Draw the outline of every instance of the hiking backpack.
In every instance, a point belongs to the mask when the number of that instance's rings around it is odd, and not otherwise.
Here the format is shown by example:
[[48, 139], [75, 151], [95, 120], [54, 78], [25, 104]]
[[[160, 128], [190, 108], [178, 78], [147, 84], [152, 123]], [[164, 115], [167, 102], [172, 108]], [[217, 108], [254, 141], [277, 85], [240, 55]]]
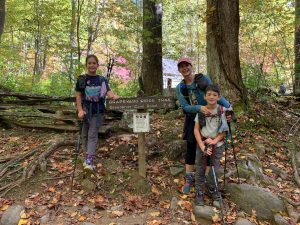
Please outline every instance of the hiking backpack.
[[[206, 88], [209, 84], [204, 74], [200, 73], [195, 75], [194, 81], [196, 84], [196, 88], [200, 89], [201, 91], [205, 91]], [[185, 99], [192, 105], [191, 100], [190, 102], [190, 97], [185, 83], [184, 78], [181, 82], [180, 90]]]
[[206, 125], [206, 117], [217, 117], [215, 116], [219, 117], [220, 127], [221, 125], [221, 117], [224, 112], [224, 107], [220, 105], [218, 105], [217, 108], [217, 114], [211, 116], [207, 116], [203, 113], [202, 112], [198, 112], [198, 118], [200, 126], [203, 127]]

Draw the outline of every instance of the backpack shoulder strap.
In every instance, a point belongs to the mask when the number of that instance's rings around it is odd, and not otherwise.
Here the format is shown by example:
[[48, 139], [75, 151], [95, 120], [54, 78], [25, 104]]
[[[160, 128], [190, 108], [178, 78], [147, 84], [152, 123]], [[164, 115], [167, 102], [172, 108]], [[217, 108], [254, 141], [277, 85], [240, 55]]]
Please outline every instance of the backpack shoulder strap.
[[204, 113], [200, 112], [198, 112], [198, 120], [201, 127], [200, 129], [206, 125], [206, 117]]
[[198, 74], [196, 74], [194, 80], [195, 84], [196, 82], [197, 88], [198, 88], [203, 91], [205, 90], [208, 85], [208, 81], [204, 74], [200, 73]]
[[217, 109], [217, 113], [220, 118], [221, 116], [224, 112], [224, 107], [222, 105], [218, 105]]
[[86, 74], [82, 75], [79, 75], [78, 80], [79, 87], [83, 92], [86, 87]]
[[100, 84], [102, 82], [108, 81], [107, 80], [104, 76], [100, 75], [98, 75]]
[[184, 80], [184, 79], [179, 83], [180, 87], [180, 91], [181, 93], [184, 97], [188, 96], [188, 92], [186, 84]]

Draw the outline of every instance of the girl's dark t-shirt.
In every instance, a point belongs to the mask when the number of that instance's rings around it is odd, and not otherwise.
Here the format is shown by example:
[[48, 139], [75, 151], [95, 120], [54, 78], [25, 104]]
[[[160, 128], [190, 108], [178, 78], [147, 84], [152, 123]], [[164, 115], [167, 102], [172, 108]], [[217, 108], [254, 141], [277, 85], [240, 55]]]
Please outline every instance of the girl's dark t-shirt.
[[96, 75], [97, 76], [85, 75], [85, 87], [84, 89], [80, 88], [79, 82], [79, 78], [77, 81], [75, 90], [82, 93], [82, 102], [83, 106], [87, 108], [88, 110], [92, 109], [92, 114], [101, 113], [103, 113], [105, 109], [105, 97], [108, 91], [110, 91], [110, 88], [106, 79], [102, 76]]

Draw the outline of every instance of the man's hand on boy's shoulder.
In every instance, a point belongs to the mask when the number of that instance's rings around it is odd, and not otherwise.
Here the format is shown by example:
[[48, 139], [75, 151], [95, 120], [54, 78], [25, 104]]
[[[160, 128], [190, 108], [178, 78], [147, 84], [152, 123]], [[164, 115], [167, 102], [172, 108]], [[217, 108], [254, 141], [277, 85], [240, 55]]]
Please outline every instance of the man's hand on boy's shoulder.
[[200, 108], [200, 112], [204, 113], [206, 115], [210, 115], [211, 113], [211, 111], [205, 106], [201, 106]]

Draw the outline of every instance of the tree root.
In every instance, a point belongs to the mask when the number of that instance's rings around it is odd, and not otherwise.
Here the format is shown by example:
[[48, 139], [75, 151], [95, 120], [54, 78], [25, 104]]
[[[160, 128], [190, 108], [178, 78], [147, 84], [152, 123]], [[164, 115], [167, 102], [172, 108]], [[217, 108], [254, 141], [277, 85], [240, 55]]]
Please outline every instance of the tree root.
[[9, 191], [18, 186], [32, 177], [35, 171], [45, 163], [49, 157], [53, 154], [62, 146], [66, 146], [75, 145], [76, 143], [75, 141], [65, 140], [59, 140], [55, 142], [47, 149], [47, 150], [38, 155], [25, 167], [24, 168], [20, 167], [11, 171], [7, 173], [7, 172], [12, 165], [21, 161], [35, 154], [40, 148], [40, 146], [24, 154], [20, 155], [6, 163], [0, 168], [0, 177], [1, 177], [0, 181], [4, 180], [5, 177], [15, 174], [21, 170], [23, 170], [23, 175], [22, 173], [21, 178], [17, 179], [13, 182], [6, 183], [4, 186], [0, 187], [0, 193], [1, 191], [0, 197], [2, 197], [6, 195]]
[[37, 147], [26, 153], [18, 156], [12, 159], [7, 162], [2, 166], [0, 168], [0, 177], [3, 177], [4, 175], [12, 165], [21, 161], [27, 158], [32, 156], [33, 155], [39, 150], [41, 146]]
[[0, 179], [0, 182], [4, 180], [5, 178], [10, 176], [18, 172], [24, 168], [20, 167], [8, 173], [4, 176], [3, 175]]
[[4, 197], [6, 194], [14, 188], [18, 186], [23, 182], [26, 180], [21, 179], [16, 182], [12, 183], [10, 183], [9, 186], [7, 186], [5, 191], [4, 192], [0, 194], [0, 198]]
[[56, 142], [52, 145], [44, 152], [31, 163], [27, 166], [26, 171], [26, 179], [29, 179], [33, 174], [37, 167], [41, 164], [46, 161], [47, 158], [55, 152], [58, 148], [62, 146], [75, 145], [75, 141], [63, 140], [62, 141], [58, 141]]
[[295, 202], [287, 197], [282, 195], [278, 195], [283, 199], [289, 204], [295, 207], [296, 207], [300, 206], [300, 202]]
[[286, 207], [289, 217], [296, 223], [299, 221], [300, 215], [299, 213], [295, 212], [293, 206], [290, 204], [285, 200], [284, 199], [284, 203]]
[[[294, 133], [297, 129], [295, 129], [293, 128], [296, 126], [300, 120], [300, 118], [297, 119], [299, 120], [295, 121], [297, 122], [293, 124], [289, 131], [289, 135], [293, 133], [292, 132]], [[292, 130], [294, 129], [294, 131]]]
[[234, 168], [233, 170], [231, 170], [225, 174], [225, 178], [229, 178], [231, 176], [236, 174], [237, 172], [236, 168], [235, 170]]
[[16, 157], [12, 156], [6, 156], [1, 158], [0, 159], [0, 163], [4, 163]]
[[299, 188], [300, 186], [300, 178], [297, 167], [295, 157], [295, 150], [292, 150], [291, 155], [292, 165], [294, 172], [294, 178]]
[[44, 181], [51, 180], [63, 179], [66, 178], [71, 177], [71, 175], [64, 175], [66, 176], [54, 177], [44, 179]]

